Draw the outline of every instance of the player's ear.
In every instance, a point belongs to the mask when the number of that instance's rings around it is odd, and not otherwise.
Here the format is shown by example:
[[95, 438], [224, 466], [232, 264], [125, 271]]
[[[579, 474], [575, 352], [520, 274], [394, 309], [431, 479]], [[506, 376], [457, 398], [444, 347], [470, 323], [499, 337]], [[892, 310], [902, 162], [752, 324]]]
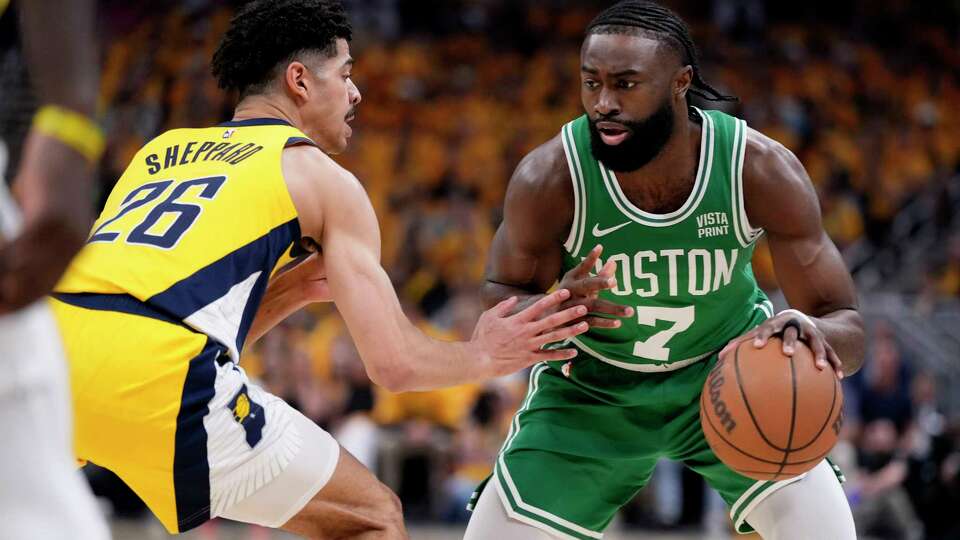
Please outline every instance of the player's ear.
[[293, 61], [288, 64], [284, 74], [284, 85], [287, 90], [295, 100], [299, 99], [306, 100], [308, 96], [307, 83], [307, 75], [308, 71], [305, 65], [298, 61]]
[[693, 69], [691, 65], [686, 65], [677, 70], [674, 77], [673, 90], [674, 95], [677, 100], [685, 100], [687, 92], [692, 84], [693, 76]]

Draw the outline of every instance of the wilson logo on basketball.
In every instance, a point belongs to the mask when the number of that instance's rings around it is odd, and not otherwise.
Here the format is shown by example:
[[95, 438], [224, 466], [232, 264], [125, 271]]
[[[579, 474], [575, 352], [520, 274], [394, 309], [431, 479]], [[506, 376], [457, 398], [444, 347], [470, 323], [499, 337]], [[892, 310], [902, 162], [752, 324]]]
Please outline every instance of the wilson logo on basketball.
[[736, 427], [736, 423], [720, 395], [724, 380], [722, 372], [722, 359], [709, 374], [709, 398], [717, 418], [725, 429], [727, 433], [731, 433]]

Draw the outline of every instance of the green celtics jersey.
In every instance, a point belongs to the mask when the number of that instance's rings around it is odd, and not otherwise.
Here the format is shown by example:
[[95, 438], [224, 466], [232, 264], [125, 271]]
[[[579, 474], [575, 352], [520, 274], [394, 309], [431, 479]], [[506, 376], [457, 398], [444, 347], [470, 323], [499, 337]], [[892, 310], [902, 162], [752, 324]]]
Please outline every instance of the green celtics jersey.
[[592, 156], [588, 120], [583, 116], [563, 126], [562, 139], [574, 187], [575, 212], [569, 237], [565, 243], [563, 273], [573, 268], [598, 244], [603, 244], [602, 262], [615, 261], [618, 287], [601, 293], [603, 299], [635, 307], [636, 314], [616, 329], [594, 329], [572, 340], [583, 351], [615, 366], [638, 371], [668, 371], [696, 362], [723, 347], [731, 339], [772, 315], [772, 305], [757, 285], [750, 264], [755, 242], [763, 231], [750, 227], [743, 204], [742, 176], [746, 131], [745, 122], [718, 111], [698, 111], [703, 121], [699, 163], [691, 195], [678, 210], [665, 214], [653, 214], [639, 209], [627, 199], [615, 174]]

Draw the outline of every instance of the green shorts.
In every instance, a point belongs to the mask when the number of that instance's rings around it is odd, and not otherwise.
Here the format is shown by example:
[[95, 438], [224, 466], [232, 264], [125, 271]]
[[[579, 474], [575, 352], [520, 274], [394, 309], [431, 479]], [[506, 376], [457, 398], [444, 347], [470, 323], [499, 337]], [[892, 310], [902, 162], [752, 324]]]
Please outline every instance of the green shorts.
[[527, 395], [514, 419], [491, 476], [476, 491], [468, 509], [472, 507], [485, 485], [492, 481], [510, 517], [566, 538], [587, 539], [599, 538], [616, 513], [648, 483], [658, 459], [677, 460], [703, 476], [731, 508], [730, 515], [739, 533], [753, 530], [743, 519], [762, 498], [803, 476], [776, 482], [757, 481], [736, 473], [719, 461], [706, 442], [699, 420], [699, 397], [706, 377], [716, 361], [716, 355], [672, 372], [646, 373], [623, 370], [582, 353], [574, 362], [570, 378], [561, 373], [562, 362], [536, 365], [531, 372]]

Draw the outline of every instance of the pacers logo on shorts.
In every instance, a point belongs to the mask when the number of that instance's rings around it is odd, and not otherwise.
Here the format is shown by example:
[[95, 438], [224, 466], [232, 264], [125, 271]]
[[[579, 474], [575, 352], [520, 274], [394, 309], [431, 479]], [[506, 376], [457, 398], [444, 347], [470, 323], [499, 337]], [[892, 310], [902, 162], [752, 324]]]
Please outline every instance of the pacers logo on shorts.
[[244, 428], [248, 445], [252, 448], [262, 439], [262, 433], [265, 422], [265, 412], [263, 407], [250, 399], [246, 385], [245, 384], [229, 403], [228, 408], [232, 411], [234, 419]]

